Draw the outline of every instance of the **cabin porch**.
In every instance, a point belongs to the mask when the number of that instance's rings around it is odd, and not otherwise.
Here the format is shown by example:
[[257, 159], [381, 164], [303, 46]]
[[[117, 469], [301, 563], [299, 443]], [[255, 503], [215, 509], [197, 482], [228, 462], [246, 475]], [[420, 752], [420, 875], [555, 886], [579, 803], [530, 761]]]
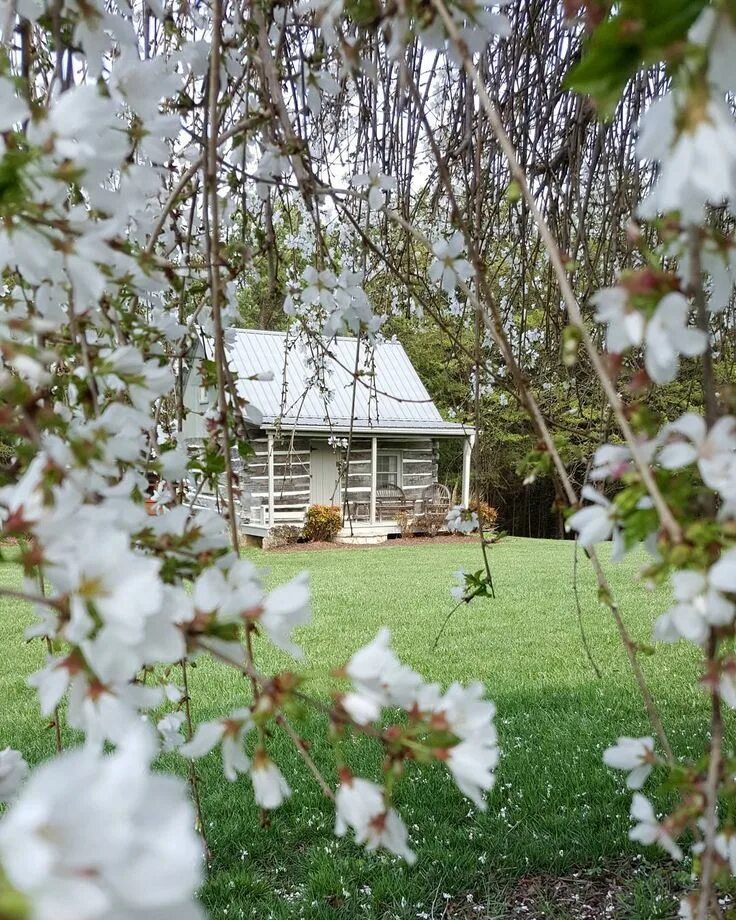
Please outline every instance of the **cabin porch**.
[[[332, 439], [299, 436], [277, 440], [275, 433], [267, 432], [266, 437], [254, 443], [255, 455], [246, 462], [242, 473], [241, 530], [260, 535], [276, 525], [303, 523], [308, 506], [318, 504], [341, 507], [346, 536], [354, 536], [356, 527], [365, 535], [399, 532], [402, 523], [442, 509], [445, 514], [450, 502], [449, 490], [437, 483], [437, 431], [419, 437], [402, 434], [365, 437], [362, 433], [353, 438], [349, 451]], [[470, 492], [470, 461], [475, 432], [470, 431], [464, 435], [461, 502], [467, 506]]]

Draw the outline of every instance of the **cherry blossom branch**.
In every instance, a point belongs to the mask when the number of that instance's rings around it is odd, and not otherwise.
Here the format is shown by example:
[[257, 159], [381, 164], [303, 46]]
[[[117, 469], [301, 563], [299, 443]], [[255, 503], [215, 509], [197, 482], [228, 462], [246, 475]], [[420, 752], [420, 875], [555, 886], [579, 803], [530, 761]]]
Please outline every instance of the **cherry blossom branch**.
[[710, 723], [710, 743], [708, 769], [705, 785], [704, 834], [704, 845], [696, 916], [697, 920], [708, 920], [709, 905], [713, 896], [713, 881], [718, 853], [716, 847], [716, 837], [718, 830], [718, 804], [722, 766], [723, 724], [720, 693], [716, 676], [719, 639], [711, 630], [706, 653], [706, 657], [711, 678], [710, 693], [711, 716]]
[[[484, 268], [478, 259], [474, 267], [483, 288], [487, 306], [482, 304], [472, 289], [462, 281], [458, 281], [458, 286], [474, 307], [484, 318], [487, 328], [500, 350], [532, 422], [551, 457], [569, 504], [574, 507], [578, 502], [578, 496], [534, 395], [527, 383], [513, 353], [494, 300], [484, 281]], [[642, 696], [650, 722], [668, 758], [673, 759], [672, 750], [657, 707], [638, 660], [637, 646], [629, 634], [597, 554], [592, 547], [586, 550], [598, 584], [600, 597], [612, 613], [636, 682]], [[395, 211], [386, 210], [390, 217], [430, 250], [431, 244], [427, 237]]]
[[[143, 252], [147, 255], [152, 255], [159, 237], [173, 208], [181, 202], [181, 195], [188, 184], [197, 174], [204, 164], [207, 155], [202, 152], [181, 175], [172, 189], [154, 224]], [[263, 123], [264, 118], [261, 114], [241, 119], [238, 123], [229, 129], [217, 135], [217, 144], [218, 148], [239, 135], [246, 134]]]
[[633, 460], [659, 514], [663, 526], [674, 543], [680, 543], [683, 537], [681, 527], [667, 504], [655, 479], [646, 458], [640, 449], [634, 432], [625, 414], [621, 399], [584, 322], [579, 305], [571, 287], [559, 247], [536, 201], [512, 143], [493, 104], [469, 52], [443, 0], [431, 0], [459, 54], [466, 72], [476, 89], [481, 106], [507, 159], [513, 179], [517, 182], [536, 224], [555, 274], [570, 317], [577, 330], [594, 369], [607, 397], [617, 423], [629, 447]]
[[688, 253], [689, 257], [697, 324], [706, 337], [706, 344], [702, 359], [702, 372], [705, 407], [705, 416], [709, 429], [714, 425], [718, 417], [718, 406], [717, 402], [715, 377], [713, 365], [713, 352], [709, 329], [706, 297], [704, 287], [701, 254], [703, 240], [701, 230], [694, 226], [689, 229], [688, 236]]
[[[196, 828], [202, 839], [205, 851], [205, 857], [207, 862], [211, 861], [212, 855], [208, 842], [202, 808], [198, 772], [194, 761], [188, 761], [188, 768], [189, 782], [196, 813]], [[194, 735], [194, 728], [192, 716], [187, 662], [185, 658], [181, 662], [182, 679], [184, 692], [183, 702], [186, 724], [186, 735], [187, 741], [191, 742]]]
[[34, 594], [30, 592], [20, 591], [19, 590], [2, 587], [0, 589], [0, 596], [8, 597], [43, 606], [44, 605], [57, 610], [61, 609], [57, 601], [49, 598], [42, 594]]
[[589, 663], [598, 679], [602, 678], [601, 672], [593, 656], [584, 625], [580, 600], [578, 582], [578, 562], [579, 544], [576, 538], [573, 559], [573, 592], [578, 623], [582, 645]]
[[213, 322], [218, 406], [225, 470], [228, 522], [233, 550], [239, 552], [238, 525], [235, 510], [234, 487], [227, 401], [224, 371], [227, 362], [224, 344], [224, 333], [222, 319], [222, 293], [220, 271], [220, 226], [218, 196], [217, 150], [218, 104], [221, 57], [222, 25], [222, 0], [213, 0], [213, 16], [207, 103], [209, 115], [205, 162], [205, 187], [207, 194], [207, 206], [204, 211], [208, 217], [206, 243]]
[[283, 714], [279, 713], [276, 717], [277, 723], [281, 726], [292, 741], [300, 756], [311, 773], [325, 796], [333, 802], [335, 798], [334, 792], [329, 786], [309, 753], [304, 739], [300, 737]]
[[[568, 503], [572, 506], [578, 505], [579, 498], [560, 455], [543, 414], [515, 358], [492, 294], [485, 278], [485, 269], [476, 250], [472, 247], [469, 252], [473, 258], [475, 273], [480, 282], [489, 309], [484, 308], [475, 294], [462, 280], [458, 281], [458, 285], [478, 313], [484, 317], [486, 327], [499, 348], [533, 424], [551, 457], [560, 482], [563, 486]], [[668, 759], [672, 761], [674, 757], [662, 720], [638, 659], [638, 649], [625, 624], [596, 552], [592, 547], [585, 551], [591, 562], [598, 585], [601, 598], [612, 614], [636, 683], [639, 688], [650, 722]], [[426, 235], [392, 208], [384, 208], [387, 216], [431, 252], [432, 246]], [[457, 213], [458, 220], [462, 223], [462, 217]], [[374, 244], [374, 251], [381, 252]]]
[[[61, 754], [63, 747], [61, 729], [61, 712], [59, 704], [54, 707], [53, 718], [53, 722], [56, 754]], [[45, 584], [43, 576], [43, 572], [39, 569], [38, 580], [39, 593], [41, 597], [45, 598]], [[50, 637], [46, 635], [45, 640], [46, 649], [49, 656], [53, 655], [53, 645]]]

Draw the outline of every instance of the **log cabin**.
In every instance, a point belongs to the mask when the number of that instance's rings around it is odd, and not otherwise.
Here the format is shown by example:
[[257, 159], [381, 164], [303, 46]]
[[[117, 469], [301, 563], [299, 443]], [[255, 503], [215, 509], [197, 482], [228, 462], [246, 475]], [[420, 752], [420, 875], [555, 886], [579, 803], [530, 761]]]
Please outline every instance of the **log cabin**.
[[[399, 341], [392, 339], [369, 345], [365, 340], [342, 335], [328, 339], [282, 332], [236, 329], [228, 346], [228, 362], [237, 376], [239, 393], [250, 404], [248, 426], [252, 455], [238, 459], [240, 531], [260, 541], [277, 525], [302, 523], [308, 507], [313, 504], [339, 506], [344, 526], [337, 539], [346, 542], [378, 542], [402, 533], [402, 516], [418, 518], [438, 494], [445, 494], [449, 505], [449, 491], [437, 483], [439, 441], [446, 438], [461, 439], [464, 446], [461, 496], [456, 496], [466, 507], [469, 500], [471, 453], [476, 433], [471, 426], [443, 419]], [[206, 436], [206, 415], [214, 396], [203, 387], [196, 365], [212, 349], [204, 339], [189, 364], [184, 390], [187, 418], [183, 435], [192, 449]]]

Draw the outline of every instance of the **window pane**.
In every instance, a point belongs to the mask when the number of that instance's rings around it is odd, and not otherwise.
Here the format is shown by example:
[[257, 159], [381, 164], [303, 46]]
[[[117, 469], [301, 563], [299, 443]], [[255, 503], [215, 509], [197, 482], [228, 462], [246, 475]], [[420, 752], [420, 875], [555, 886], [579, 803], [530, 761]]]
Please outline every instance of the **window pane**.
[[384, 472], [377, 474], [377, 486], [379, 487], [391, 484], [398, 485], [398, 474], [395, 472]]
[[377, 486], [380, 487], [389, 484], [400, 485], [399, 478], [399, 455], [395, 453], [383, 453], [378, 455], [377, 460]]

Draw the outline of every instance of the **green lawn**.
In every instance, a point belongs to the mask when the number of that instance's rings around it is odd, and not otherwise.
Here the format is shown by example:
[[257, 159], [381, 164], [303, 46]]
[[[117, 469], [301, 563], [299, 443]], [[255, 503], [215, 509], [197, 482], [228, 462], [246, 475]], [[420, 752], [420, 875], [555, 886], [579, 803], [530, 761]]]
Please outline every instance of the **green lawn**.
[[[453, 570], [480, 565], [477, 543], [411, 544], [345, 550], [269, 553], [249, 551], [250, 557], [268, 567], [274, 584], [308, 568], [312, 576], [315, 621], [300, 637], [307, 652], [306, 673], [314, 675], [345, 662], [351, 651], [374, 636], [381, 623], [390, 626], [398, 654], [426, 676], [438, 681], [482, 679], [496, 703], [502, 758], [487, 813], [476, 813], [440, 770], [409, 769], [396, 799], [420, 859], [411, 870], [390, 856], [369, 854], [331, 834], [333, 815], [283, 738], [272, 741], [295, 793], [291, 800], [274, 815], [270, 829], [259, 828], [247, 778], [230, 787], [223, 779], [217, 754], [201, 762], [204, 808], [213, 863], [203, 898], [213, 917], [339, 918], [492, 917], [517, 916], [502, 906], [520, 877], [602, 872], [614, 864], [626, 875], [616, 917], [673, 917], [672, 899], [663, 894], [656, 869], [644, 868], [627, 840], [629, 798], [622, 781], [601, 765], [601, 750], [620, 734], [648, 731], [642, 707], [610, 616], [599, 603], [588, 563], [581, 557], [579, 583], [584, 625], [603, 679], [597, 680], [582, 650], [572, 588], [573, 544], [509, 538], [491, 550], [497, 599], [477, 601], [456, 613], [435, 652], [432, 642], [452, 604], [448, 592]], [[35, 760], [52, 753], [53, 736], [39, 719], [33, 695], [22, 679], [42, 661], [41, 643], [23, 644], [22, 633], [28, 614], [15, 602], [0, 598], [0, 641], [5, 652], [0, 670], [0, 747], [11, 744]], [[643, 663], [677, 754], [700, 750], [704, 742], [704, 701], [695, 687], [697, 656], [681, 646], [663, 648]], [[646, 642], [654, 619], [668, 604], [667, 591], [648, 592], [635, 583], [636, 559], [608, 569], [614, 591], [634, 637]], [[191, 674], [196, 718], [208, 719], [242, 703], [248, 688], [242, 679], [213, 664], [203, 664]], [[351, 756], [367, 775], [377, 767], [377, 753], [370, 743], [357, 742]], [[282, 666], [289, 660], [260, 646], [255, 650], [262, 668]], [[17, 565], [0, 564], [0, 584], [17, 585], [20, 577]], [[328, 752], [317, 742], [313, 752], [318, 763], [329, 764]], [[549, 906], [540, 916], [561, 918], [575, 915]], [[314, 716], [306, 737], [319, 732], [319, 718]], [[315, 690], [325, 693], [328, 684], [317, 680]]]

